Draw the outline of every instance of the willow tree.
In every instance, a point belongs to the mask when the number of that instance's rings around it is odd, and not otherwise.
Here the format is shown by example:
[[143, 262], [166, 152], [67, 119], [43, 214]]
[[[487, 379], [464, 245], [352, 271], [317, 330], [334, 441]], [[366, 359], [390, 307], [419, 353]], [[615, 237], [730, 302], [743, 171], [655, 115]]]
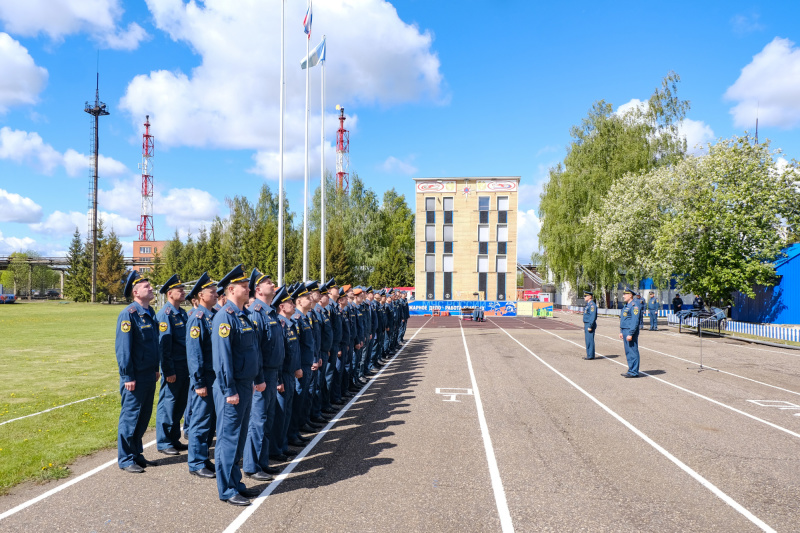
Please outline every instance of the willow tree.
[[557, 282], [568, 281], [579, 287], [586, 286], [609, 288], [622, 279], [621, 267], [595, 247], [596, 234], [586, 219], [587, 215], [598, 208], [613, 184], [627, 174], [674, 164], [684, 158], [686, 150], [686, 141], [679, 133], [679, 126], [689, 108], [689, 102], [678, 98], [677, 94], [679, 75], [670, 72], [648, 100], [623, 112], [614, 112], [611, 104], [601, 100], [595, 103], [580, 125], [571, 128], [572, 139], [563, 162], [550, 169], [549, 179], [541, 196], [539, 211], [542, 224], [539, 236], [539, 243], [544, 252], [544, 265], [555, 277]]

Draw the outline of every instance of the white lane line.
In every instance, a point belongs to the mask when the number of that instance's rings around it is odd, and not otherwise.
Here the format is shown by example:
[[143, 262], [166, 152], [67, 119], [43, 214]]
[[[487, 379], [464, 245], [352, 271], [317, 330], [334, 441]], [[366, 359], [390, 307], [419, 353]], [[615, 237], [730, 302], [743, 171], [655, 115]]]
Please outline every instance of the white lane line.
[[[707, 365], [703, 366], [707, 368], [728, 375], [767, 387], [779, 390], [794, 395], [800, 396], [800, 392], [795, 391], [760, 381]], [[694, 361], [646, 347], [640, 344], [639, 348], [695, 365], [699, 365], [699, 363]], [[619, 342], [619, 340], [609, 336], [597, 334], [596, 337], [603, 337], [614, 342]], [[531, 324], [538, 329], [541, 329], [550, 333], [549, 331]], [[732, 346], [727, 343], [719, 343], [728, 346]], [[580, 346], [582, 346], [572, 341], [567, 341]]]
[[431, 319], [429, 318], [414, 334], [376, 375], [372, 377], [369, 381], [329, 422], [284, 469], [252, 502], [250, 506], [246, 507], [236, 519], [222, 533], [232, 533], [238, 530], [255, 512], [266, 500], [269, 495], [278, 487], [311, 451], [335, 424], [370, 387], [383, 372], [405, 349]]
[[0, 422], [0, 426], [16, 421], [35, 416], [43, 414], [51, 411], [69, 406], [75, 404], [83, 402], [105, 396], [112, 393], [107, 393], [75, 401], [65, 404], [54, 407], [38, 412], [20, 417], [2, 422]]
[[731, 507], [749, 520], [763, 531], [774, 532], [776, 531], [701, 475], [667, 451], [641, 431], [597, 399], [566, 376], [545, 361], [525, 346], [504, 329], [494, 322], [489, 320], [510, 338], [544, 365], [592, 401], [677, 466]]
[[[796, 438], [800, 438], [800, 434], [778, 425], [745, 412], [734, 407], [708, 397], [701, 394], [642, 371], [640, 373], [650, 378], [712, 403], [722, 407], [779, 430]], [[586, 348], [584, 346], [544, 329], [534, 326], [541, 330], [562, 340], [582, 348]], [[596, 352], [596, 355], [621, 366], [627, 368], [627, 364], [616, 361]]]
[[[15, 507], [1, 514], [0, 515], [0, 521], [26, 508], [86, 479], [103, 470], [113, 465], [117, 465], [117, 459], [113, 459], [75, 478]], [[157, 443], [155, 439], [152, 441], [143, 445], [143, 448], [147, 448]]]
[[500, 519], [502, 531], [506, 533], [514, 531], [512, 520], [508, 506], [489, 432], [483, 408], [480, 394], [476, 380], [467, 344], [463, 328], [459, 320], [460, 329], [466, 355], [467, 363], [472, 385], [473, 394], [475, 399], [479, 423], [481, 431], [490, 474], [491, 481], [497, 508]]

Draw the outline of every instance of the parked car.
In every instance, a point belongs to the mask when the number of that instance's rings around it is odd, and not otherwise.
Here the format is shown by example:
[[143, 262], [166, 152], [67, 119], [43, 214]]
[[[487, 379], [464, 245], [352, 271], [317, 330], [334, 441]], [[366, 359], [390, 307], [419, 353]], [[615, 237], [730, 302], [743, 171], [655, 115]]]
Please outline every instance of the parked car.
[[11, 303], [15, 303], [16, 299], [14, 295], [12, 294], [0, 294], [0, 304]]
[[60, 293], [58, 290], [54, 289], [50, 289], [46, 291], [46, 297], [49, 299], [56, 299], [60, 298]]

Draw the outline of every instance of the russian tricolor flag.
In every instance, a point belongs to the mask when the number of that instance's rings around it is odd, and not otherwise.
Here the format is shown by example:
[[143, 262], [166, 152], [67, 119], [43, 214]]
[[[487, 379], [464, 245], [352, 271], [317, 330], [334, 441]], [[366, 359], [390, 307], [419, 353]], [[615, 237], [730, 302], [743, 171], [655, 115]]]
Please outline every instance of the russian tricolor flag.
[[308, 39], [310, 39], [311, 35], [312, 13], [311, 6], [309, 2], [309, 7], [305, 16], [303, 24], [304, 26], [304, 33], [308, 34]]

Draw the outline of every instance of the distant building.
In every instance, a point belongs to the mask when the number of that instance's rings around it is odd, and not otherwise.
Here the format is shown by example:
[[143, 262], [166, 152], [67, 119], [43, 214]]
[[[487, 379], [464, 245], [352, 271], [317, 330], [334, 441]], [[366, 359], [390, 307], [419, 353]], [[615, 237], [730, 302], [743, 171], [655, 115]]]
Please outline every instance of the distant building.
[[470, 177], [466, 178], [416, 178], [415, 271], [416, 300], [516, 300], [517, 214], [519, 177]]
[[775, 269], [779, 279], [776, 285], [770, 287], [760, 286], [754, 287], [755, 295], [754, 300], [738, 292], [734, 293], [733, 297], [732, 320], [763, 324], [800, 324], [800, 242], [784, 249], [783, 253], [787, 256], [775, 261]]
[[156, 253], [162, 253], [164, 248], [169, 241], [133, 241], [133, 264], [132, 269], [144, 273], [152, 271], [152, 264], [154, 261]]

